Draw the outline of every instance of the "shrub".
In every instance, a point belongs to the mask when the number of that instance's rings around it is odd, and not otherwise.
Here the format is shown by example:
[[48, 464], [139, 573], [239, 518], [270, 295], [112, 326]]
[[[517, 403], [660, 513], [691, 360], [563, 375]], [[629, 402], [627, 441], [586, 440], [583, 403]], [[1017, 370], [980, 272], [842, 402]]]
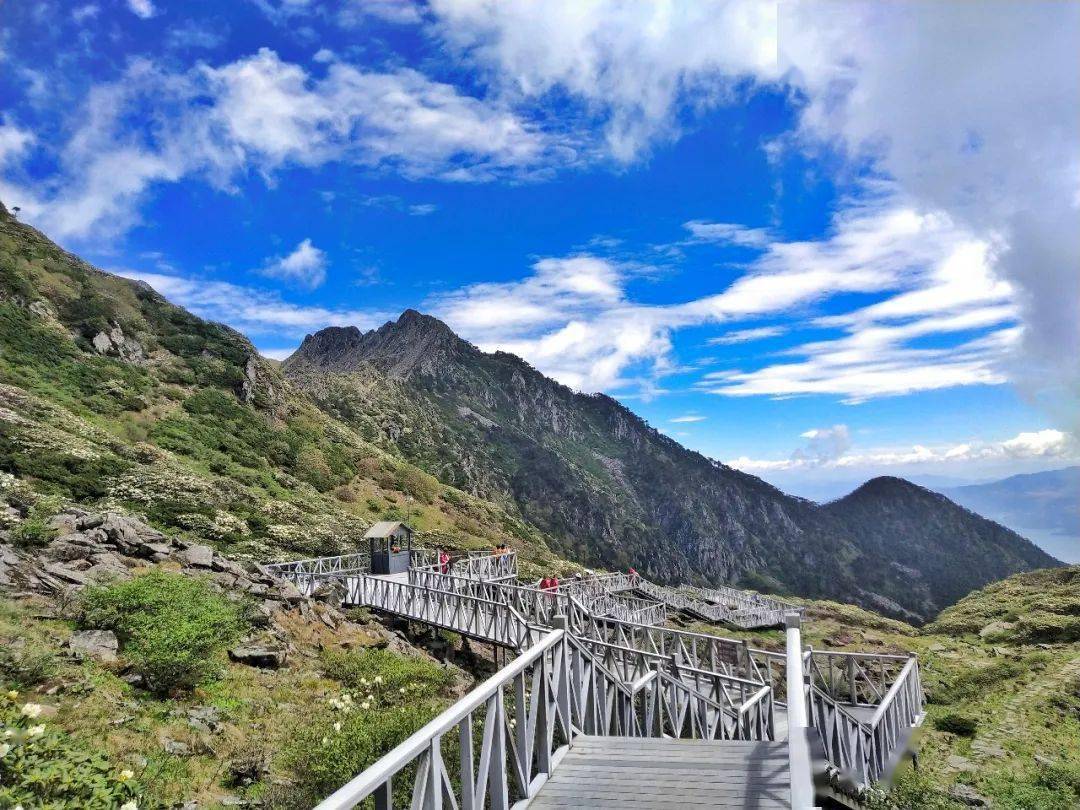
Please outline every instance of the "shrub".
[[244, 627], [241, 608], [213, 591], [205, 581], [161, 571], [155, 571], [122, 583], [89, 589], [83, 598], [81, 622], [82, 626], [114, 630], [121, 641], [124, 656], [143, 677], [151, 690], [161, 693], [190, 689], [214, 674], [221, 662], [225, 647], [239, 636]]
[[360, 651], [325, 651], [322, 656], [323, 669], [327, 676], [342, 683], [349, 689], [365, 690], [380, 677], [380, 691], [392, 693], [401, 689], [416, 690], [428, 696], [438, 693], [453, 681], [453, 672], [433, 663], [422, 659], [406, 657], [385, 649], [369, 649]]
[[4, 638], [0, 651], [0, 674], [7, 680], [23, 687], [36, 685], [50, 678], [57, 671], [57, 657], [54, 651], [41, 643], [26, 639], [19, 645]]
[[951, 711], [936, 717], [933, 722], [936, 729], [945, 732], [967, 737], [974, 736], [978, 726], [978, 720], [972, 716], [959, 712]]
[[33, 714], [35, 704], [22, 704], [16, 692], [0, 698], [0, 725], [12, 733], [0, 741], [0, 807], [47, 807], [51, 810], [114, 810], [138, 798], [139, 788], [132, 771], [117, 769], [97, 750], [44, 723]]
[[[308, 808], [327, 796], [377, 761], [383, 755], [431, 720], [442, 707], [429, 702], [412, 702], [404, 704], [368, 710], [357, 709], [349, 713], [329, 713], [321, 715], [299, 730], [290, 740], [284, 755], [286, 765], [295, 773], [295, 781], [287, 795], [274, 805], [292, 808]], [[414, 767], [410, 766], [396, 776], [395, 807], [407, 807]]]

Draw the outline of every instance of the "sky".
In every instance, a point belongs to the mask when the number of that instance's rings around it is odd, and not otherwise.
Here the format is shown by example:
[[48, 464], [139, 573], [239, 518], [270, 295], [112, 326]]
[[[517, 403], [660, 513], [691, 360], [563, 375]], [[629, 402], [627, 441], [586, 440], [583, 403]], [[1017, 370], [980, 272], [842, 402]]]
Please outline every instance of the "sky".
[[1080, 3], [830, 3], [429, 0], [235, 0], [231, 3], [153, 0], [0, 3], [0, 200], [59, 243], [105, 269], [145, 281], [178, 304], [243, 331], [268, 358], [283, 359], [307, 334], [332, 324], [374, 328], [410, 307], [436, 315], [484, 350], [510, 350], [577, 391], [609, 393], [684, 445], [806, 496], [833, 495], [875, 474], [892, 474], [944, 485], [1080, 463], [1080, 61]]

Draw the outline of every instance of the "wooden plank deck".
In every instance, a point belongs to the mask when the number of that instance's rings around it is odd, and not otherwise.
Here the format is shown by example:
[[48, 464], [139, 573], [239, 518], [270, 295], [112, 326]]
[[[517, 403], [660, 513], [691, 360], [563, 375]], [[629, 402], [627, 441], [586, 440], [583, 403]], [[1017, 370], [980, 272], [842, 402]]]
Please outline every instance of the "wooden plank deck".
[[578, 738], [537, 794], [527, 805], [530, 810], [548, 810], [552, 808], [620, 808], [624, 810], [675, 810], [680, 807], [702, 810], [707, 807], [747, 810], [777, 810], [790, 807], [790, 779], [786, 743], [583, 736]]

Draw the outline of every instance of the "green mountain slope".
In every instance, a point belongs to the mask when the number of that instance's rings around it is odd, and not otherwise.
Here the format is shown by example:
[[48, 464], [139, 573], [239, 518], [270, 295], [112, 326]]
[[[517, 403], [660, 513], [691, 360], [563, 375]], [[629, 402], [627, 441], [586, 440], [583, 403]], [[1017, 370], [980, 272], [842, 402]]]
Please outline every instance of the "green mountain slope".
[[[395, 452], [457, 486], [505, 505], [553, 537], [559, 552], [595, 564], [621, 568], [631, 565], [660, 581], [737, 582], [862, 603], [897, 616], [922, 619], [990, 579], [1056, 561], [1034, 550], [1025, 539], [947, 504], [921, 504], [922, 510], [890, 523], [886, 534], [867, 532], [861, 516], [842, 503], [827, 509], [785, 494], [757, 478], [734, 470], [680, 446], [608, 396], [579, 394], [545, 377], [513, 354], [481, 352], [435, 318], [407, 310], [397, 321], [365, 334], [354, 328], [329, 328], [307, 337], [299, 350], [282, 365], [287, 378], [306, 391], [327, 413], [349, 424], [369, 440]], [[908, 555], [903, 569], [894, 565], [894, 552], [920, 531], [935, 556]], [[965, 573], [951, 581], [939, 563], [943, 556]]]
[[13, 218], [0, 205], [0, 470], [3, 486], [0, 530], [25, 514], [40, 496], [140, 512], [162, 528], [210, 538], [234, 553], [256, 558], [338, 553], [353, 546], [371, 522], [384, 517], [410, 517], [429, 541], [464, 547], [510, 541], [544, 566], [554, 562], [542, 534], [511, 513], [451, 487], [366, 441], [348, 426], [327, 416], [287, 382], [276, 367], [259, 356], [246, 337], [222, 325], [208, 323], [171, 304], [147, 286], [100, 272]]

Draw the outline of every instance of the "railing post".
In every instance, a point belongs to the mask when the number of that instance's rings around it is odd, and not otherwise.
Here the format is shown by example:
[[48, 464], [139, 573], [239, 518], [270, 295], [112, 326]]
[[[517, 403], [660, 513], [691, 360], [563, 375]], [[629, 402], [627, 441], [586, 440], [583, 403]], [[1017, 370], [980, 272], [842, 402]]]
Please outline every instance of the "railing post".
[[789, 761], [791, 785], [791, 805], [794, 810], [807, 810], [814, 807], [813, 773], [809, 747], [805, 680], [801, 636], [801, 617], [796, 611], [785, 614], [786, 640], [787, 696]]

